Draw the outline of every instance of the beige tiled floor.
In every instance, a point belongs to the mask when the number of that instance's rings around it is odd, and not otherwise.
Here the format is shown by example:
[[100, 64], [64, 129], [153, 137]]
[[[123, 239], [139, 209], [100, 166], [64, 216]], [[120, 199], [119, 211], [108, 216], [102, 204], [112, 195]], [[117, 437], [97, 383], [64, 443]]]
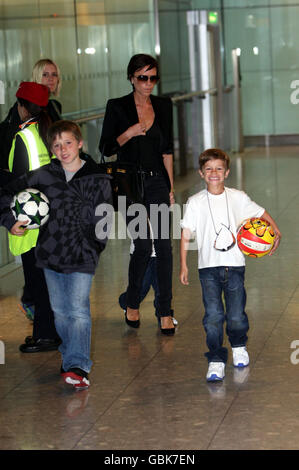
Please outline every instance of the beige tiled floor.
[[[162, 449], [180, 450], [191, 449], [299, 449], [299, 366], [291, 362], [291, 353], [299, 363], [299, 259], [298, 255], [299, 203], [298, 175], [299, 171], [298, 148], [276, 148], [272, 149], [250, 149], [242, 156], [232, 155], [232, 171], [228, 184], [248, 192], [254, 200], [265, 206], [278, 222], [283, 234], [283, 241], [276, 255], [258, 260], [248, 259], [246, 281], [248, 298], [247, 311], [251, 324], [248, 347], [251, 361], [250, 366], [243, 370], [234, 370], [230, 355], [223, 384], [206, 384], [205, 339], [201, 322], [203, 311], [200, 288], [196, 267], [196, 253], [189, 254], [191, 284], [187, 288], [179, 284], [179, 240], [173, 241], [174, 257], [174, 307], [179, 326], [174, 338], [160, 336], [154, 316], [151, 292], [142, 305], [142, 324], [137, 332], [126, 327], [117, 301], [119, 293], [125, 288], [130, 244], [127, 240], [111, 240], [101, 259], [94, 282], [91, 295], [93, 320], [91, 388], [87, 391], [74, 393], [66, 388], [59, 376], [60, 357], [58, 352], [24, 355], [17, 350], [25, 336], [31, 333], [31, 325], [16, 308], [23, 281], [20, 269], [0, 279], [0, 339], [5, 343], [5, 364], [0, 366], [0, 449], [99, 449], [103, 450]], [[177, 178], [176, 187], [177, 202], [183, 204], [188, 196], [202, 188], [202, 184], [193, 172], [184, 178]], [[290, 345], [298, 339], [298, 355]]]

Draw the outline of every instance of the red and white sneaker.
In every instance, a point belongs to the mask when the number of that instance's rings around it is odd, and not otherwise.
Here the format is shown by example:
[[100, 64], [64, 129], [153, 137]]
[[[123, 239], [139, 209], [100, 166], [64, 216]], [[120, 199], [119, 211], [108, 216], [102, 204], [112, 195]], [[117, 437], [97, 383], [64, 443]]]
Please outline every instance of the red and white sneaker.
[[90, 387], [90, 383], [88, 378], [88, 374], [86, 372], [79, 368], [72, 368], [67, 371], [63, 373], [62, 373], [65, 383], [72, 385], [75, 389], [76, 390], [84, 390]]

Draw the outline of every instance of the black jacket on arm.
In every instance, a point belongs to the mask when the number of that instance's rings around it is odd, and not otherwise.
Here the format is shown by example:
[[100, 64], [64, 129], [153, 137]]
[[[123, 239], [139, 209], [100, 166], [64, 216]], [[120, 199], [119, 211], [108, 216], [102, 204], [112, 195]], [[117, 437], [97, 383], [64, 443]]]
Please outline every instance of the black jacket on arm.
[[108, 236], [98, 239], [95, 226], [106, 217], [105, 213], [101, 214], [96, 210], [102, 203], [112, 204], [110, 178], [100, 173], [97, 164], [89, 157], [86, 162], [70, 181], [66, 182], [65, 173], [58, 159], [53, 159], [51, 163], [33, 171], [27, 173], [16, 179], [0, 191], [0, 224], [5, 226], [9, 231], [16, 221], [9, 207], [13, 195], [26, 188], [32, 187], [40, 190], [47, 196], [50, 202], [50, 216], [48, 222], [41, 227], [37, 244], [35, 251], [38, 267], [46, 268], [65, 273], [75, 272], [94, 273], [97, 265], [100, 252], [104, 249], [107, 242]]

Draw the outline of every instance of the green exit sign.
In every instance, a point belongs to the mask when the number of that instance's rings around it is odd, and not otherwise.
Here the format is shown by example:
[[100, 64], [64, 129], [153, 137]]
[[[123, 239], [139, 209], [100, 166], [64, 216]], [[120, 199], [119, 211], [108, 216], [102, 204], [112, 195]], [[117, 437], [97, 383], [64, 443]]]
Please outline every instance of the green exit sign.
[[218, 24], [218, 13], [213, 11], [210, 11], [208, 14], [208, 20], [210, 24]]

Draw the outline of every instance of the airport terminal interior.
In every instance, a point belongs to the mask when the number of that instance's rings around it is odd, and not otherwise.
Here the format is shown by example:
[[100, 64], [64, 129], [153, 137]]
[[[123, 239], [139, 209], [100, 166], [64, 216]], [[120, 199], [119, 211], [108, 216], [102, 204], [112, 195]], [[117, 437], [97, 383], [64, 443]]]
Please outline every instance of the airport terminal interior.
[[[80, 123], [85, 137], [85, 149], [96, 158], [106, 100], [130, 92], [126, 78], [126, 65], [131, 55], [140, 51], [160, 56], [162, 74], [159, 93], [171, 95], [174, 106], [175, 170], [175, 200], [182, 213], [188, 198], [205, 187], [197, 168], [198, 153], [208, 146], [223, 146], [231, 157], [231, 171], [226, 185], [242, 190], [270, 213], [283, 233], [280, 246], [273, 255], [255, 259], [246, 257], [247, 313], [250, 325], [248, 337], [249, 367], [233, 368], [231, 349], [225, 334], [224, 341], [230, 352], [223, 382], [208, 383], [205, 335], [202, 320], [204, 313], [195, 250], [188, 254], [190, 285], [180, 284], [179, 217], [173, 217], [173, 310], [178, 323], [175, 335], [170, 337], [161, 334], [155, 315], [152, 289], [142, 303], [140, 329], [127, 326], [117, 298], [127, 287], [130, 242], [128, 237], [117, 237], [118, 229], [123, 222], [119, 213], [115, 214], [114, 230], [100, 259], [91, 290], [92, 332], [90, 389], [80, 391], [70, 390], [60, 376], [61, 357], [58, 351], [25, 354], [18, 351], [26, 336], [32, 334], [32, 324], [18, 308], [24, 283], [22, 265], [9, 253], [5, 229], [0, 230], [0, 450], [158, 450], [297, 450], [299, 437], [299, 253], [298, 246], [299, 167], [298, 110], [295, 80], [299, 78], [298, 37], [299, 2], [275, 0], [171, 1], [66, 1], [57, 3], [41, 0], [0, 0], [1, 47], [5, 60], [1, 60], [2, 80], [5, 84], [5, 102], [0, 107], [2, 120], [14, 102], [19, 81], [30, 78], [32, 63], [48, 55], [60, 65], [63, 81], [60, 99], [64, 116]], [[65, 34], [65, 51], [60, 45]]]
[[[283, 234], [280, 247], [273, 256], [247, 260], [246, 285], [248, 299], [246, 309], [250, 323], [248, 347], [251, 365], [243, 369], [234, 369], [230, 352], [224, 382], [207, 384], [205, 377], [207, 370], [205, 336], [202, 325], [203, 309], [195, 252], [189, 254], [190, 286], [182, 286], [179, 280], [179, 240], [174, 240], [173, 306], [178, 325], [176, 333], [172, 338], [160, 334], [154, 313], [152, 291], [141, 305], [141, 325], [137, 331], [125, 325], [123, 312], [118, 305], [118, 296], [126, 288], [129, 248], [129, 240], [110, 240], [102, 255], [92, 287], [91, 304], [93, 321], [92, 350], [93, 367], [90, 376], [91, 385], [89, 390], [77, 392], [68, 389], [60, 377], [60, 352], [48, 352], [33, 354], [22, 354], [17, 348], [32, 331], [30, 323], [17, 308], [23, 285], [22, 270], [18, 269], [1, 278], [0, 317], [1, 339], [5, 344], [5, 364], [1, 366], [0, 394], [1, 398], [1, 449], [98, 449], [102, 450], [119, 449], [175, 450], [194, 449], [294, 449], [298, 447], [299, 425], [299, 327], [298, 316], [299, 300], [297, 230], [299, 197], [297, 180], [299, 171], [298, 148], [261, 149], [247, 150], [243, 155], [233, 155], [231, 175], [228, 185], [234, 187], [241, 185], [257, 201], [261, 201], [276, 220]], [[176, 186], [178, 203], [186, 201], [187, 197], [203, 187], [198, 175], [192, 171], [186, 177], [177, 179]], [[237, 180], [237, 163], [242, 167], [241, 181]]]

